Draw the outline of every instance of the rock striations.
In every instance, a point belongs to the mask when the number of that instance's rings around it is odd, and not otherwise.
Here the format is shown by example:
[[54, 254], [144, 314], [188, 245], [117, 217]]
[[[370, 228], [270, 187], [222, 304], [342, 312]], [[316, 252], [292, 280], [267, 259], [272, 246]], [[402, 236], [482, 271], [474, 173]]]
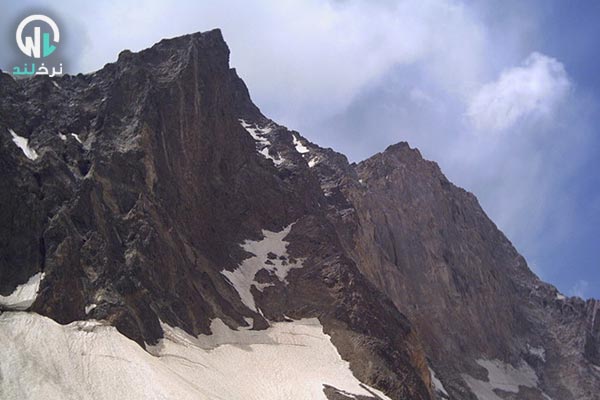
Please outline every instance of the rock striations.
[[[435, 163], [423, 159], [418, 151], [401, 142], [358, 164], [350, 164], [344, 155], [322, 148], [264, 116], [252, 102], [245, 85], [229, 65], [229, 51], [219, 29], [165, 40], [138, 54], [123, 50], [117, 61], [92, 74], [15, 81], [8, 74], [0, 74], [0, 305], [0, 343], [10, 356], [0, 361], [0, 398], [80, 398], [71, 384], [47, 371], [62, 361], [43, 351], [45, 335], [64, 338], [54, 344], [75, 358], [97, 356], [105, 339], [152, 373], [152, 382], [189, 378], [172, 388], [143, 392], [116, 385], [120, 398], [251, 398], [261, 386], [249, 388], [236, 364], [266, 366], [257, 385], [264, 384], [264, 398], [315, 398], [315, 390], [325, 399], [600, 399], [600, 302], [563, 297], [555, 288], [539, 280], [507, 239], [488, 218], [473, 195], [449, 183]], [[114, 381], [107, 375], [80, 372], [96, 358], [71, 364], [90, 386], [88, 398], [111, 398], [100, 387]], [[25, 389], [22, 378], [38, 368], [47, 372]], [[216, 380], [214, 370], [234, 388], [209, 390]], [[296, 375], [303, 381], [294, 387], [277, 381]], [[175, 357], [183, 358], [190, 351], [186, 364], [175, 365]], [[217, 349], [232, 358], [217, 360]]]

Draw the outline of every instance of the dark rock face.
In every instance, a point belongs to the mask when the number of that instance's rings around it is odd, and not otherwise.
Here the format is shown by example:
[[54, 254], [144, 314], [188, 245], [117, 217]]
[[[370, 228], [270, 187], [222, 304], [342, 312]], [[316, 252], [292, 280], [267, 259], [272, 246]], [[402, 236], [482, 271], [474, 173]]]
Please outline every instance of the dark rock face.
[[[163, 335], [159, 320], [195, 335], [209, 332], [210, 320], [220, 318], [231, 327], [247, 326], [246, 318], [253, 319], [253, 329], [265, 329], [269, 322], [317, 316], [358, 379], [396, 399], [437, 399], [428, 367], [432, 366], [453, 399], [474, 399], [463, 374], [485, 380], [486, 374], [476, 359], [497, 359], [516, 366], [521, 359], [538, 373], [540, 388], [523, 388], [517, 398], [540, 398], [542, 390], [555, 399], [598, 399], [600, 348], [600, 305], [595, 300], [559, 299], [555, 289], [534, 277], [523, 259], [480, 208], [474, 196], [450, 184], [434, 163], [423, 160], [418, 152], [401, 143], [357, 165], [330, 149], [323, 149], [265, 117], [251, 101], [245, 85], [228, 65], [229, 51], [218, 30], [163, 41], [139, 53], [121, 52], [118, 61], [93, 74], [16, 81], [0, 73], [0, 295], [6, 296], [38, 272], [45, 272], [33, 310], [63, 323], [92, 318], [106, 320], [142, 346], [154, 343]], [[266, 287], [251, 290], [257, 309], [248, 307], [222, 271], [233, 271], [250, 255], [239, 246], [246, 240], [261, 240], [264, 230], [278, 232], [290, 225], [288, 256], [269, 252], [254, 280]], [[284, 283], [267, 267], [302, 259], [302, 268], [291, 268]], [[10, 130], [26, 139], [39, 156], [30, 161], [13, 142]], [[331, 386], [323, 389], [329, 399], [348, 398], [347, 394]], [[528, 350], [544, 347], [545, 361]]]

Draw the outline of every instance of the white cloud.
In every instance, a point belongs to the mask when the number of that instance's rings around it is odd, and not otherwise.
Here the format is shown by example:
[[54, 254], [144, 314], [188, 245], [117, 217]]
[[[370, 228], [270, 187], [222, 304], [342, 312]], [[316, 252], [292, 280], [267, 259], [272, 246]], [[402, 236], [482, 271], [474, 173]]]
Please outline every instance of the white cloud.
[[511, 68], [504, 71], [496, 81], [486, 84], [473, 96], [468, 108], [468, 114], [473, 124], [478, 131], [495, 131], [504, 130], [512, 127], [520, 120], [529, 116], [539, 116], [546, 117], [551, 115], [556, 106], [567, 94], [571, 85], [564, 67], [560, 62], [553, 58], [534, 52], [523, 62], [522, 66]]
[[470, 8], [453, 0], [407, 0], [375, 2], [358, 0], [340, 1], [305, 0], [263, 1], [225, 0], [217, 3], [190, 1], [167, 3], [156, 1], [145, 2], [143, 8], [131, 0], [98, 4], [69, 1], [62, 9], [63, 19], [70, 21], [69, 25], [85, 24], [89, 34], [76, 37], [86, 37], [85, 49], [72, 56], [78, 64], [76, 72], [90, 72], [113, 60], [123, 48], [137, 51], [150, 46], [160, 39], [220, 27], [231, 49], [232, 65], [237, 68], [259, 106], [273, 118], [294, 128], [300, 127], [308, 114], [316, 121], [343, 111], [362, 90], [376, 83], [395, 66], [420, 64], [430, 78], [452, 92], [465, 94], [483, 75], [487, 48], [485, 29]]
[[408, 95], [411, 100], [415, 103], [420, 106], [430, 106], [436, 103], [435, 101], [429, 94], [417, 87], [413, 87], [410, 91]]

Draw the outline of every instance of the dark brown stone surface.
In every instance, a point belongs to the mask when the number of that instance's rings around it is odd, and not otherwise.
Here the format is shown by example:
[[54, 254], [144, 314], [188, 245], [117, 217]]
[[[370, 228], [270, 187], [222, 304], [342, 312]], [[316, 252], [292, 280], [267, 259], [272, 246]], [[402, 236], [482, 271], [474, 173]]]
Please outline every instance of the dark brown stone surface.
[[[528, 268], [525, 261], [486, 215], [473, 195], [449, 182], [435, 163], [423, 159], [418, 151], [402, 142], [356, 165], [336, 162], [315, 167], [324, 188], [334, 180], [336, 193], [330, 197], [331, 209], [329, 216], [336, 226], [345, 249], [364, 275], [387, 295], [413, 324], [432, 364], [453, 398], [469, 398], [461, 374], [466, 373], [476, 376], [478, 367], [472, 361], [479, 359], [498, 359], [515, 366], [523, 359], [535, 369], [544, 391], [554, 399], [596, 399], [600, 383], [598, 372], [598, 304], [597, 300], [559, 299], [555, 288], [539, 280]], [[529, 346], [546, 349], [546, 363], [528, 353]], [[538, 391], [525, 389], [516, 396], [522, 399], [534, 399], [541, 395]]]

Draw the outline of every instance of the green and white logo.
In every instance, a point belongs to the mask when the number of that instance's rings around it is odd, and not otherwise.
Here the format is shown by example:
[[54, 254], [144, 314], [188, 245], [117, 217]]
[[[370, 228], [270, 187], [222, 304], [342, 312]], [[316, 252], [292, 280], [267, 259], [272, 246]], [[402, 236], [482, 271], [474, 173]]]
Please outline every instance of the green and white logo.
[[[24, 18], [19, 24], [16, 31], [16, 42], [20, 51], [29, 57], [36, 59], [44, 58], [49, 56], [55, 52], [60, 41], [60, 30], [54, 20], [47, 16], [40, 14], [35, 14]], [[13, 75], [22, 76], [43, 75], [47, 75], [51, 77], [58, 75], [62, 75], [62, 63], [59, 64], [59, 68], [52, 67], [52, 72], [42, 62], [38, 69], [33, 62], [29, 68], [25, 63], [23, 68], [16, 66], [13, 69]]]
[[[52, 33], [52, 42], [57, 43], [60, 41], [60, 32], [56, 23], [50, 18], [44, 15], [31, 15], [22, 20], [17, 29], [16, 34], [16, 39], [19, 49], [25, 54], [30, 57], [39, 58], [48, 56], [56, 50], [56, 46], [50, 44], [50, 33]], [[26, 26], [37, 22], [38, 24], [34, 26], [34, 33], [33, 37], [29, 36], [23, 37], [23, 32]], [[43, 22], [50, 28], [51, 32], [42, 32], [43, 25], [38, 22]]]

